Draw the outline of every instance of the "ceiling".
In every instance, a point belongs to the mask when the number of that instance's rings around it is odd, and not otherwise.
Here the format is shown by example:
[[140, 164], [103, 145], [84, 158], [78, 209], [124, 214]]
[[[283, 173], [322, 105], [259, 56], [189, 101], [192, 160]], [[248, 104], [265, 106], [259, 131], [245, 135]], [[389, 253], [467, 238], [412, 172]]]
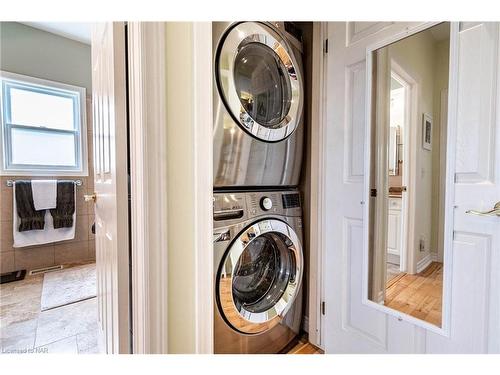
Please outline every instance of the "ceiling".
[[443, 22], [429, 29], [431, 32], [435, 40], [439, 42], [440, 41], [446, 40], [450, 38], [450, 23], [448, 22]]
[[23, 24], [48, 32], [55, 34], [87, 44], [91, 45], [90, 44], [91, 23], [73, 22], [22, 22]]

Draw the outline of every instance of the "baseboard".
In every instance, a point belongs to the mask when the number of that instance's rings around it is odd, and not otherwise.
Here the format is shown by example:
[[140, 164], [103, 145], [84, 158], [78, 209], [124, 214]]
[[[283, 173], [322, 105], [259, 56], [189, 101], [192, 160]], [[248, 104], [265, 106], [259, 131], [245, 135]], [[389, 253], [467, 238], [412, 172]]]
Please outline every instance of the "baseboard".
[[376, 299], [375, 297], [375, 302], [379, 304], [383, 305], [385, 301], [384, 302], [384, 297], [385, 291], [379, 291], [377, 294]]
[[419, 273], [426, 269], [432, 262], [433, 261], [433, 257], [431, 253], [429, 253], [422, 259], [417, 263], [417, 273]]
[[432, 263], [433, 262], [437, 262], [439, 261], [438, 258], [438, 254], [436, 253], [430, 253]]
[[399, 265], [400, 263], [400, 257], [401, 256], [389, 253], [387, 255], [387, 262]]
[[307, 333], [309, 333], [309, 321], [307, 316], [303, 316], [302, 323], [302, 330], [306, 332]]

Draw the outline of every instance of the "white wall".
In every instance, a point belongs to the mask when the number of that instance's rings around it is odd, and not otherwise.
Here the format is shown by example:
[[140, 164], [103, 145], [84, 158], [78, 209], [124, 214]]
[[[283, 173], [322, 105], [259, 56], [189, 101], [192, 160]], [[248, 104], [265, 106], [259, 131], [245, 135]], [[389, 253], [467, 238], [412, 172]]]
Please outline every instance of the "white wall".
[[0, 22], [0, 69], [6, 71], [64, 83], [87, 88], [87, 95], [91, 93], [91, 55], [90, 46], [67, 38], [14, 22]]

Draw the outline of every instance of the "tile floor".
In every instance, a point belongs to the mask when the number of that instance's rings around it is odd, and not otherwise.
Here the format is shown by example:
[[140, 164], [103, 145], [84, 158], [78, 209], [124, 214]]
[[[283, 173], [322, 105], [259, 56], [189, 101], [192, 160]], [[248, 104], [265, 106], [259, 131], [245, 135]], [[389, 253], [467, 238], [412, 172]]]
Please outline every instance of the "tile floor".
[[0, 353], [49, 353], [96, 354], [101, 353], [99, 342], [99, 331], [97, 319], [97, 299], [93, 298], [41, 312], [40, 307], [43, 279], [43, 275], [27, 276], [24, 280], [0, 285]]

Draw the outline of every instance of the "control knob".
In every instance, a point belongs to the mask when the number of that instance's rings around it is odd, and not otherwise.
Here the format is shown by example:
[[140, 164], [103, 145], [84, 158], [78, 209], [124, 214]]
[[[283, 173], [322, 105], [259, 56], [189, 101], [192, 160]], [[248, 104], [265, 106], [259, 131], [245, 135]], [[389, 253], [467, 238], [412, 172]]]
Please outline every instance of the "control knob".
[[263, 210], [267, 211], [271, 209], [273, 205], [272, 200], [268, 197], [263, 197], [261, 200], [260, 204]]

